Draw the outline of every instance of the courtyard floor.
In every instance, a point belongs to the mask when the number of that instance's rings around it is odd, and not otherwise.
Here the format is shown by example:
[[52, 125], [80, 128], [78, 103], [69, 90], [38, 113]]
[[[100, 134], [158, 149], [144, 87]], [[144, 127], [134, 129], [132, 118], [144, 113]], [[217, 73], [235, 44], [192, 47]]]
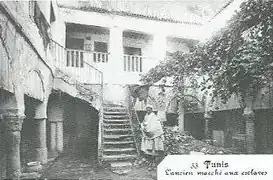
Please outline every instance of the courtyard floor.
[[44, 170], [41, 178], [52, 179], [67, 179], [90, 180], [156, 180], [156, 171], [148, 171], [146, 167], [134, 167], [128, 174], [124, 175], [119, 175], [112, 172], [102, 167], [100, 167], [96, 160], [92, 158], [73, 152], [65, 152], [59, 157], [53, 161], [47, 164]]

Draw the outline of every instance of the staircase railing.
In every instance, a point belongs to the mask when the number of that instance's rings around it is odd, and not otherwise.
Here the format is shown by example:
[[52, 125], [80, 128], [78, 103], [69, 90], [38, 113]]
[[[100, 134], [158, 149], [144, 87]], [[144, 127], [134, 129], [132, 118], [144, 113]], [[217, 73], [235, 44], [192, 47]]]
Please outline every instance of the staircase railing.
[[[100, 103], [99, 113], [98, 136], [98, 159], [100, 162], [102, 155], [102, 149], [103, 139], [102, 135], [103, 129], [103, 87], [104, 84], [103, 79], [103, 73], [95, 67], [89, 63], [85, 61], [84, 60], [84, 52], [80, 51], [74, 51], [67, 49], [55, 41], [51, 39], [50, 48], [54, 62], [54, 65], [59, 68], [65, 72], [69, 73], [73, 76], [77, 78], [76, 79], [79, 83], [97, 85], [101, 86], [100, 91]], [[106, 54], [105, 56], [102, 57], [106, 57]], [[108, 61], [108, 56], [107, 59]]]
[[87, 54], [83, 51], [77, 50], [71, 50], [64, 47], [57, 42], [51, 39], [50, 48], [51, 52], [54, 62], [53, 62], [55, 66], [59, 68], [65, 72], [69, 73], [75, 77], [77, 81], [81, 83], [90, 84], [102, 84], [103, 80], [103, 73], [91, 64], [88, 62], [84, 60], [84, 55]]
[[128, 109], [130, 120], [131, 118], [130, 125], [131, 125], [133, 134], [134, 140], [136, 143], [136, 147], [138, 155], [140, 155], [140, 149], [141, 141], [140, 143], [136, 137], [137, 133], [138, 132], [136, 132], [134, 127], [135, 127], [133, 122], [133, 118], [135, 115], [137, 122], [137, 126], [138, 130], [142, 131], [141, 132], [142, 137], [144, 133], [141, 128], [141, 122], [139, 120], [138, 116], [136, 112], [132, 106], [131, 96], [132, 95], [128, 94]]
[[103, 139], [102, 134], [104, 130], [103, 125], [103, 121], [104, 117], [103, 116], [104, 112], [103, 99], [103, 83], [102, 81], [101, 88], [101, 98], [100, 103], [99, 118], [98, 135], [98, 159], [99, 163], [102, 163], [103, 147]]

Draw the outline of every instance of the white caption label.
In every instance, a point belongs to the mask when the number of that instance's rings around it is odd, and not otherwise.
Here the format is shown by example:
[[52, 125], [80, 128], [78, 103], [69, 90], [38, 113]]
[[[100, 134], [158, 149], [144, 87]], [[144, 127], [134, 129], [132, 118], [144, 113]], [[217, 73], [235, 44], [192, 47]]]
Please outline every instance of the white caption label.
[[169, 155], [161, 162], [157, 168], [157, 179], [160, 180], [218, 180], [220, 179], [225, 180], [273, 180], [273, 155]]

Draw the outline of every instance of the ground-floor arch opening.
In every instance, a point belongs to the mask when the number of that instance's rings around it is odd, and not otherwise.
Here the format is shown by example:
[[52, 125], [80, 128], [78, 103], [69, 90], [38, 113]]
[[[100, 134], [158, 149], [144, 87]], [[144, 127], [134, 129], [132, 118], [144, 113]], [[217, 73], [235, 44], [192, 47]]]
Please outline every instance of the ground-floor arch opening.
[[64, 147], [66, 151], [72, 151], [78, 155], [88, 158], [97, 158], [98, 131], [99, 115], [97, 110], [89, 104], [84, 101], [80, 100], [76, 98], [72, 98], [70, 102], [66, 104], [65, 110], [64, 133]]
[[35, 144], [36, 140], [35, 139], [37, 135], [36, 130], [35, 121], [34, 116], [35, 118], [35, 107], [41, 102], [37, 100], [26, 95], [24, 96], [25, 114], [25, 118], [22, 125], [21, 136], [20, 150], [21, 164], [22, 169], [24, 169], [25, 166], [26, 168], [27, 163], [34, 161], [36, 161], [34, 152], [35, 148]]

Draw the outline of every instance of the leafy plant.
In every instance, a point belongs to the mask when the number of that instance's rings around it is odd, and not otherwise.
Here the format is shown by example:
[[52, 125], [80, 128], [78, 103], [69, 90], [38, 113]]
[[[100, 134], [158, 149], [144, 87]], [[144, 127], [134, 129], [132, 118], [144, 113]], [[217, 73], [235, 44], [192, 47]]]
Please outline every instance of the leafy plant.
[[[190, 53], [185, 53], [177, 52], [172, 54], [168, 59], [149, 71], [149, 72], [141, 78], [144, 83], [153, 83], [158, 81], [164, 77], [173, 77], [174, 90], [179, 94], [185, 95], [186, 90], [200, 88], [203, 90], [213, 89], [213, 97], [220, 97], [225, 102], [229, 99], [232, 94], [237, 94], [244, 98], [246, 94], [255, 96], [260, 89], [268, 85], [272, 80], [273, 54], [273, 1], [257, 0], [249, 0], [242, 3], [238, 12], [231, 18], [226, 27], [217, 32], [209, 41], [199, 44], [192, 49]], [[203, 79], [199, 83], [195, 79]]]

